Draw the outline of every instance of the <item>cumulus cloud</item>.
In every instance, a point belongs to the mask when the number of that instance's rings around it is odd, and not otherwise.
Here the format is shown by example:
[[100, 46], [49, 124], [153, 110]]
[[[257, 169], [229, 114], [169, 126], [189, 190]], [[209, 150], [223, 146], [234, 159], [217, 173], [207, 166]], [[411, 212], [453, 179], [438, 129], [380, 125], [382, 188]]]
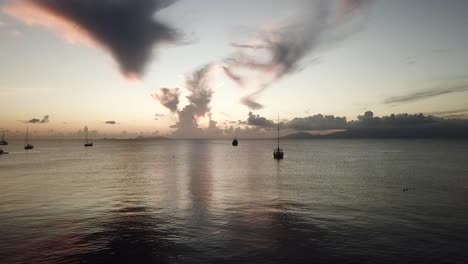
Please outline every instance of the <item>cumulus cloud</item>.
[[271, 128], [275, 126], [276, 126], [274, 122], [274, 121], [268, 119], [259, 115], [256, 115], [251, 112], [249, 112], [247, 121], [247, 125], [264, 128]]
[[49, 115], [45, 115], [42, 119], [37, 118], [33, 118], [27, 121], [25, 121], [25, 123], [36, 124], [43, 124], [48, 123], [50, 122], [49, 117]]
[[38, 25], [60, 30], [68, 42], [78, 42], [93, 45], [97, 44], [107, 50], [119, 64], [121, 72], [128, 77], [140, 77], [144, 72], [146, 64], [152, 56], [153, 47], [158, 44], [176, 42], [179, 34], [175, 29], [155, 18], [155, 13], [171, 5], [176, 1], [168, 0], [103, 0], [97, 1], [89, 0], [16, 0], [11, 2], [4, 8], [5, 12], [31, 25]]
[[398, 114], [392, 114], [388, 116], [376, 117], [372, 111], [366, 111], [363, 115], [359, 115], [356, 120], [348, 123], [348, 128], [361, 127], [367, 128], [392, 127], [398, 127], [417, 126], [426, 125], [438, 122], [439, 120], [431, 116], [427, 116], [421, 113], [419, 114], [410, 114], [406, 113]]
[[178, 108], [179, 100], [180, 93], [178, 88], [160, 88], [158, 92], [152, 95], [153, 98], [157, 100], [165, 107], [174, 113], [177, 112]]
[[[284, 129], [290, 129], [298, 131], [321, 130], [330, 130], [343, 129], [347, 128], [347, 121], [345, 117], [336, 117], [332, 115], [326, 115], [318, 114], [313, 116], [303, 117], [298, 117], [291, 119], [293, 120], [285, 121], [279, 125]], [[250, 125], [255, 127], [268, 129], [276, 127], [278, 125], [274, 121], [266, 118], [259, 115], [256, 115], [249, 111], [248, 117], [246, 122], [240, 122], [240, 124]]]
[[187, 77], [185, 86], [189, 93], [187, 97], [189, 104], [185, 106], [181, 111], [177, 111], [178, 122], [171, 127], [176, 129], [174, 134], [179, 137], [198, 137], [202, 134], [203, 130], [199, 127], [198, 120], [201, 117], [207, 116], [211, 111], [210, 105], [213, 93], [211, 86], [210, 74], [213, 69], [213, 64], [208, 64], [199, 68]]
[[322, 130], [345, 129], [347, 126], [347, 121], [345, 117], [336, 117], [332, 115], [325, 115], [320, 114], [316, 115], [302, 118], [295, 118], [288, 122], [287, 125], [290, 128], [301, 131], [314, 130]]
[[460, 93], [468, 91], [468, 85], [458, 85], [460, 86], [446, 87], [432, 89], [424, 91], [414, 92], [405, 95], [388, 97], [388, 98], [384, 100], [384, 104], [391, 104], [408, 103], [417, 101], [431, 98], [443, 95], [455, 93]]

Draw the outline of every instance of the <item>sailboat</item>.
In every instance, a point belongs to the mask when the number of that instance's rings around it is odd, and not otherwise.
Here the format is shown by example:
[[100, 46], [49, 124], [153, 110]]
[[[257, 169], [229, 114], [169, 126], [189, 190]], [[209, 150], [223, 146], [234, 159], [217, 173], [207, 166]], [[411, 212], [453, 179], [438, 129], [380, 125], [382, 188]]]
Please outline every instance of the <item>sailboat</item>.
[[31, 150], [35, 147], [33, 145], [29, 143], [29, 131], [27, 127], [27, 129], [24, 148], [26, 150]]
[[283, 159], [284, 157], [284, 153], [282, 149], [280, 148], [279, 141], [279, 129], [280, 131], [279, 122], [279, 113], [278, 116], [278, 129], [277, 140], [278, 144], [276, 149], [274, 150], [273, 155], [274, 159], [279, 160]]
[[2, 132], [2, 136], [0, 141], [0, 145], [8, 145], [8, 143], [5, 139], [5, 134], [3, 130]]
[[238, 141], [236, 137], [235, 138], [232, 142], [232, 146], [238, 146]]
[[91, 147], [93, 146], [93, 142], [90, 142], [88, 136], [88, 128], [86, 125], [85, 130], [85, 142], [84, 146], [87, 147]]

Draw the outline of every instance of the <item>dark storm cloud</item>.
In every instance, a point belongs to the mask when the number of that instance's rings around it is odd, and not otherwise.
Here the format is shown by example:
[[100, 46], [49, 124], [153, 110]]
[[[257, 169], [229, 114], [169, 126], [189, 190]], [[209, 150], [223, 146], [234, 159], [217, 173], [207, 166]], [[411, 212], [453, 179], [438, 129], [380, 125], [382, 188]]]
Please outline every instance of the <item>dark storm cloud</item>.
[[49, 115], [44, 116], [42, 119], [36, 118], [34, 118], [28, 121], [25, 121], [25, 123], [36, 124], [43, 124], [48, 123], [50, 122], [49, 117]]
[[112, 125], [114, 125], [119, 124], [115, 121], [106, 121], [105, 124]]
[[424, 91], [416, 92], [401, 96], [398, 96], [390, 97], [384, 100], [385, 105], [386, 104], [391, 104], [406, 103], [413, 102], [430, 98], [448, 94], [457, 93], [468, 91], [468, 85], [459, 85], [461, 86], [448, 87], [438, 88]]
[[121, 72], [128, 77], [140, 77], [144, 72], [145, 66], [152, 56], [152, 50], [154, 45], [166, 42], [175, 42], [178, 38], [178, 34], [175, 29], [164, 23], [157, 20], [154, 16], [156, 12], [173, 4], [176, 1], [166, 0], [56, 0], [23, 0], [15, 3], [25, 3], [42, 11], [59, 18], [70, 24], [76, 25], [85, 32], [94, 40], [108, 50], [119, 64]]
[[172, 112], [174, 113], [177, 112], [178, 108], [179, 100], [180, 93], [178, 88], [161, 88], [157, 93], [152, 95], [154, 99], [158, 100], [161, 104]]

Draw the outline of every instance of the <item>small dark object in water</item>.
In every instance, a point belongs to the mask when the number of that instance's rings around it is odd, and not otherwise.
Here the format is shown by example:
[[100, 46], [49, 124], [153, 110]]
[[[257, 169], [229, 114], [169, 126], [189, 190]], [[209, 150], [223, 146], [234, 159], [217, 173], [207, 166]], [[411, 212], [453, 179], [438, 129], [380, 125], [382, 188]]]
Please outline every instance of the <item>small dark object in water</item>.
[[29, 131], [27, 127], [27, 129], [24, 148], [26, 150], [31, 150], [35, 147], [33, 145], [29, 143]]
[[278, 148], [276, 149], [275, 149], [273, 154], [274, 158], [275, 159], [279, 160], [284, 158], [284, 153], [282, 149]]
[[2, 136], [0, 141], [0, 145], [8, 145], [8, 143], [5, 139], [5, 135], [3, 131], [2, 134]]
[[232, 142], [232, 146], [238, 146], [238, 141], [236, 137]]
[[278, 160], [282, 160], [284, 157], [284, 153], [282, 149], [280, 147], [280, 143], [279, 145], [280, 140], [279, 135], [280, 128], [279, 117], [279, 113], [278, 115], [278, 132], [277, 143], [277, 147], [274, 151], [273, 154], [274, 159]]
[[85, 142], [84, 147], [93, 147], [93, 142], [91, 141], [89, 141], [88, 134], [88, 128], [89, 127], [85, 126]]
[[28, 144], [24, 146], [24, 149], [27, 150], [31, 150], [35, 147], [31, 144]]

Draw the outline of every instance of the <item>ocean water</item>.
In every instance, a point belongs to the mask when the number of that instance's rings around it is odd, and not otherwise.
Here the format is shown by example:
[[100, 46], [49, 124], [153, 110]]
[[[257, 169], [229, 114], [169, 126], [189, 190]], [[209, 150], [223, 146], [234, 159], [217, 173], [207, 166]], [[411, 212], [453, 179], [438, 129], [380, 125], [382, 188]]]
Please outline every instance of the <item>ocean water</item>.
[[96, 141], [94, 147], [85, 149], [80, 141], [33, 141], [36, 150], [28, 152], [23, 151], [21, 140], [3, 148], [11, 153], [0, 157], [0, 263], [305, 263], [468, 263], [468, 141], [420, 140], [284, 140], [285, 159], [278, 162], [271, 157], [275, 142], [268, 140], [241, 140], [237, 148], [222, 140], [120, 141]]

